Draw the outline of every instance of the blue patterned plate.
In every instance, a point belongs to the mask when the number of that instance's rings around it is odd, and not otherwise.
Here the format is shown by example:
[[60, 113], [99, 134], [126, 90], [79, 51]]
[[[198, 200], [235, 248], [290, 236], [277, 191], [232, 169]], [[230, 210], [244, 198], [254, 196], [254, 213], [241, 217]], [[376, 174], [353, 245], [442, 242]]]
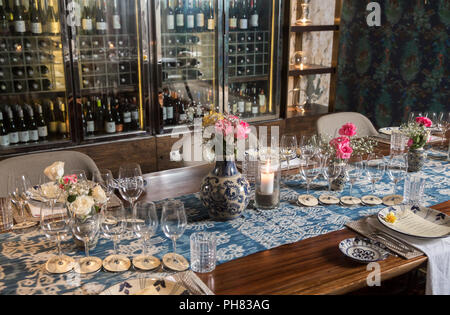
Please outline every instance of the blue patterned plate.
[[[447, 215], [439, 211], [429, 208], [417, 206], [405, 205], [399, 205], [382, 209], [377, 215], [379, 222], [388, 228], [395, 231], [408, 236], [431, 239], [436, 238], [441, 238], [450, 236], [450, 216]], [[391, 211], [397, 219], [394, 223], [389, 223], [386, 219], [386, 217]]]
[[344, 255], [355, 261], [363, 263], [367, 263], [379, 261], [386, 259], [389, 255], [389, 253], [384, 245], [380, 243], [367, 239], [355, 238], [350, 238], [344, 240], [339, 243], [339, 248]]

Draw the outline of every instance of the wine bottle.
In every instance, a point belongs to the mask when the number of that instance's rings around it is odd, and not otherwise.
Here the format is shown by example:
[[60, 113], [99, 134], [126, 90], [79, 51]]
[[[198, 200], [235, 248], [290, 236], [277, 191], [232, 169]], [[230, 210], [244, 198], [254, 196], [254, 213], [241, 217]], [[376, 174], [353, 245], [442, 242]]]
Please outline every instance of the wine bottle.
[[2, 81], [0, 81], [0, 93], [4, 93], [8, 92], [8, 87], [6, 83]]
[[58, 100], [59, 104], [60, 115], [58, 123], [58, 131], [60, 135], [64, 138], [66, 138], [68, 130], [68, 125], [66, 120], [66, 116], [65, 105], [62, 101]]
[[10, 145], [10, 138], [5, 124], [3, 120], [3, 113], [4, 112], [0, 111], [0, 146], [5, 147], [6, 147]]
[[209, 3], [209, 9], [207, 27], [208, 31], [214, 31], [215, 29], [215, 23], [214, 6], [212, 0], [210, 0]]
[[134, 98], [133, 101], [131, 105], [131, 118], [132, 120], [131, 125], [131, 129], [134, 130], [138, 130], [140, 129], [140, 125], [139, 110], [137, 104], [136, 105]]
[[37, 106], [38, 112], [37, 124], [39, 139], [40, 141], [44, 141], [47, 140], [48, 134], [48, 129], [43, 115], [42, 106], [38, 104]]
[[9, 29], [9, 34], [13, 34], [15, 33], [14, 28], [15, 30], [14, 21], [14, 15], [13, 11], [10, 6], [9, 0], [3, 0], [5, 5], [5, 13], [8, 19]]
[[15, 81], [14, 84], [14, 88], [15, 92], [22, 93], [20, 92], [25, 92], [25, 86], [21, 83], [23, 82], [17, 81]]
[[57, 13], [58, 11], [59, 10], [55, 9], [54, 0], [49, 0], [48, 4], [46, 20], [46, 27], [47, 33], [54, 36], [60, 34], [60, 22], [58, 14]]
[[26, 32], [26, 27], [25, 16], [24, 7], [21, 5], [20, 0], [15, 0], [14, 3], [13, 15], [14, 27], [14, 32], [18, 35], [24, 35]]
[[168, 32], [174, 32], [175, 30], [175, 14], [172, 5], [172, 1], [170, 0], [167, 1], [166, 18], [166, 28]]
[[118, 5], [117, 1], [119, 0], [114, 0], [113, 3], [113, 12], [112, 21], [113, 31], [116, 33], [120, 33], [122, 28], [121, 21], [121, 19]]
[[236, 0], [231, 0], [230, 5], [229, 16], [229, 27], [230, 31], [235, 31], [237, 30], [238, 22], [238, 10], [236, 6]]
[[40, 65], [40, 70], [41, 76], [47, 76], [49, 73], [49, 68], [47, 66], [43, 65], [41, 67]]
[[103, 131], [104, 125], [104, 112], [101, 100], [100, 98], [97, 98], [97, 105], [94, 113], [95, 117], [95, 132], [99, 132]]
[[197, 32], [203, 32], [205, 29], [205, 14], [203, 8], [202, 8], [200, 0], [196, 0], [196, 6], [195, 10], [196, 14], [196, 28]]
[[266, 100], [266, 96], [263, 89], [261, 89], [258, 98], [259, 108], [259, 112], [262, 114], [266, 113], [267, 109]]
[[93, 19], [90, 8], [89, 7], [88, 0], [84, 0], [82, 18], [82, 31], [84, 35], [91, 35], [93, 32]]
[[129, 107], [128, 100], [125, 98], [124, 102], [122, 106], [122, 119], [124, 127], [123, 128], [126, 132], [130, 130], [131, 122], [132, 121], [131, 116], [131, 112]]
[[91, 109], [92, 107], [91, 102], [89, 101], [87, 101], [86, 106], [86, 112], [85, 116], [86, 124], [86, 132], [87, 136], [93, 136], [95, 131], [95, 125], [94, 116]]
[[[9, 23], [9, 18], [4, 5], [3, 6], [3, 2], [4, 0], [0, 0], [0, 35], [3, 36], [9, 35], [10, 30]], [[8, 140], [8, 144], [9, 146], [9, 142]], [[9, 1], [10, 0], [5, 0], [7, 1]]]
[[51, 81], [48, 79], [43, 79], [42, 82], [42, 86], [43, 90], [48, 91], [53, 89], [53, 85]]
[[10, 144], [15, 144], [19, 143], [19, 133], [16, 127], [16, 125], [14, 119], [13, 113], [10, 107], [7, 107], [7, 112], [9, 121], [8, 132]]
[[12, 72], [14, 76], [14, 77], [19, 78], [25, 77], [24, 76], [24, 69], [21, 67], [14, 67], [12, 70]]
[[168, 96], [166, 100], [166, 104], [164, 105], [166, 108], [166, 117], [167, 117], [166, 121], [167, 125], [171, 125], [174, 124], [174, 103], [173, 105], [174, 100], [172, 96], [174, 94], [170, 94], [170, 91], [168, 91]]
[[259, 26], [259, 15], [257, 5], [257, 0], [251, 0], [250, 19], [250, 27], [254, 28], [252, 29], [257, 29]]
[[50, 109], [49, 118], [49, 123], [48, 125], [50, 134], [55, 135], [57, 134], [58, 130], [58, 123], [54, 109], [54, 103], [51, 101], [49, 101], [49, 111]]
[[242, 30], [247, 30], [248, 28], [248, 19], [247, 4], [246, 0], [242, 0], [240, 11], [239, 24], [239, 28]]
[[29, 130], [29, 129], [24, 119], [23, 109], [19, 107], [17, 111], [18, 117], [18, 121], [17, 125], [19, 136], [19, 142], [22, 143], [27, 143], [30, 141]]
[[30, 26], [32, 35], [42, 35], [43, 29], [42, 24], [42, 20], [41, 11], [38, 2], [38, 0], [34, 0], [33, 3], [32, 7], [30, 9]]
[[108, 97], [106, 114], [104, 122], [104, 128], [106, 133], [111, 134], [116, 132], [116, 128], [115, 121], [112, 114], [111, 110], [111, 106], [110, 97], [109, 99]]
[[252, 108], [252, 114], [253, 116], [257, 116], [259, 113], [259, 107], [257, 91], [256, 87], [255, 86], [252, 90], [253, 101]]
[[195, 12], [193, 6], [192, 0], [188, 0], [188, 6], [186, 12], [186, 31], [189, 32], [194, 32], [195, 28]]
[[97, 6], [96, 23], [96, 30], [98, 35], [106, 35], [107, 31], [107, 26], [106, 9], [106, 5], [105, 0], [98, 0]]
[[176, 28], [177, 32], [181, 33], [185, 31], [185, 12], [183, 6], [183, 0], [178, 0], [178, 4], [175, 10], [175, 16]]
[[42, 90], [41, 89], [41, 87], [39, 81], [34, 80], [30, 80], [29, 79], [28, 84], [30, 91], [34, 91], [34, 92]]
[[29, 117], [28, 121], [29, 137], [30, 142], [38, 142], [39, 140], [39, 134], [37, 125], [36, 121], [34, 117], [34, 112], [32, 107], [28, 105], [27, 104], [28, 117]]
[[120, 104], [118, 99], [115, 99], [115, 103], [113, 107], [113, 117], [115, 121], [116, 128], [116, 132], [119, 133], [119, 132], [123, 132], [124, 127], [120, 111]]

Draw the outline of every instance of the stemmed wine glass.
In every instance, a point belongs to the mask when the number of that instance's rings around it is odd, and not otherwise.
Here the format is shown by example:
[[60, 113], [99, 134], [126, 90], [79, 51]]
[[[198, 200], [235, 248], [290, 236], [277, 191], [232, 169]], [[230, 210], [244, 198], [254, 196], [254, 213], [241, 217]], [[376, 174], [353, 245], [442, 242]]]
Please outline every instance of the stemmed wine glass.
[[290, 160], [294, 158], [295, 158], [296, 154], [297, 146], [297, 139], [295, 135], [287, 135], [287, 134], [282, 136], [280, 144], [280, 152], [281, 158], [282, 160], [286, 160], [287, 164], [287, 169], [289, 172], [290, 168]]
[[49, 273], [61, 274], [71, 271], [75, 265], [74, 259], [62, 254], [61, 246], [61, 242], [71, 238], [70, 227], [70, 219], [66, 211], [62, 211], [53, 207], [53, 202], [49, 201], [41, 202], [40, 221], [41, 230], [48, 239], [58, 242], [57, 243], [58, 254], [47, 261], [45, 265], [46, 269]]
[[364, 170], [364, 162], [361, 156], [357, 156], [352, 163], [347, 164], [345, 170], [345, 174], [349, 182], [350, 186], [348, 199], [351, 203], [355, 203], [360, 202], [359, 198], [353, 197], [352, 194], [354, 184], [362, 177]]
[[328, 157], [327, 157], [323, 159], [322, 170], [322, 174], [324, 177], [328, 182], [328, 192], [330, 196], [331, 194], [331, 185], [333, 181], [339, 177], [339, 176], [343, 171], [343, 164], [339, 163], [335, 163], [332, 158]]
[[117, 249], [119, 241], [123, 236], [126, 230], [127, 222], [127, 213], [123, 206], [119, 206], [106, 210], [102, 210], [101, 229], [104, 236], [112, 240], [114, 245], [114, 254], [109, 256], [104, 259], [103, 263], [103, 267], [107, 270], [113, 272], [120, 272], [128, 270], [130, 268], [131, 264], [130, 260], [125, 256], [119, 255]]
[[53, 211], [54, 208], [56, 203], [60, 200], [61, 196], [63, 196], [64, 192], [59, 186], [57, 182], [55, 181], [49, 181], [48, 177], [46, 175], [42, 174], [39, 177], [39, 181], [38, 192], [40, 196], [44, 201], [48, 201], [50, 206], [50, 210]]
[[107, 200], [109, 201], [114, 192], [115, 187], [114, 180], [111, 170], [105, 169], [100, 169], [100, 170], [93, 172], [93, 182], [97, 183], [104, 190], [106, 194]]
[[95, 239], [100, 229], [101, 214], [95, 214], [91, 216], [79, 218], [73, 215], [70, 223], [73, 235], [78, 239], [84, 243], [86, 257], [80, 259], [78, 267], [76, 270], [78, 273], [85, 274], [95, 272], [99, 270], [102, 266], [102, 260], [97, 257], [93, 257], [89, 255], [89, 242]]
[[396, 187], [399, 181], [400, 181], [405, 178], [407, 173], [408, 165], [407, 159], [405, 155], [395, 155], [390, 157], [387, 167], [388, 171], [388, 175], [390, 179], [394, 182], [393, 189], [393, 194], [391, 200], [394, 201], [397, 199], [396, 192]]
[[70, 174], [76, 175], [78, 182], [87, 182], [88, 180], [85, 170], [75, 169], [70, 171]]
[[308, 164], [309, 159], [315, 154], [317, 153], [317, 147], [313, 145], [313, 141], [312, 137], [308, 136], [301, 136], [299, 145], [300, 153], [306, 164]]
[[301, 164], [301, 169], [302, 175], [305, 180], [307, 184], [307, 195], [309, 195], [310, 188], [310, 184], [318, 177], [321, 172], [321, 162], [320, 157], [314, 155], [309, 158], [309, 160], [307, 164]]
[[28, 202], [31, 197], [31, 191], [32, 187], [30, 179], [26, 175], [21, 175], [17, 177], [12, 174], [8, 178], [8, 193], [11, 200], [19, 209], [21, 213], [18, 213], [21, 218], [21, 222], [14, 225], [12, 229], [17, 232], [26, 230], [37, 225], [37, 222], [32, 222], [26, 214], [25, 216], [25, 208]]
[[174, 253], [166, 254], [163, 258], [164, 265], [169, 268], [177, 271], [181, 271], [185, 270], [190, 266], [186, 259], [182, 256], [176, 253], [176, 241], [184, 232], [186, 228], [187, 223], [187, 219], [184, 207], [184, 204], [180, 201], [168, 201], [163, 204], [162, 210], [161, 221], [161, 226], [163, 231], [166, 236], [172, 240]]
[[372, 185], [373, 194], [375, 194], [375, 184], [383, 178], [386, 168], [386, 164], [382, 155], [376, 154], [372, 154], [368, 157], [366, 170], [369, 180], [371, 181]]
[[122, 197], [130, 203], [131, 211], [134, 214], [134, 207], [135, 203], [140, 196], [144, 190], [144, 181], [141, 169], [139, 165], [140, 164], [132, 163], [130, 164], [126, 164], [121, 166], [119, 170], [119, 190]]
[[158, 227], [158, 216], [157, 218], [155, 203], [141, 201], [136, 204], [136, 208], [133, 223], [133, 230], [138, 238], [142, 239], [143, 243], [143, 250], [142, 254], [138, 256], [133, 259], [133, 265], [137, 268], [144, 271], [152, 270], [160, 266], [160, 262], [159, 259], [147, 253], [147, 249], [149, 245], [151, 237], [155, 234]]

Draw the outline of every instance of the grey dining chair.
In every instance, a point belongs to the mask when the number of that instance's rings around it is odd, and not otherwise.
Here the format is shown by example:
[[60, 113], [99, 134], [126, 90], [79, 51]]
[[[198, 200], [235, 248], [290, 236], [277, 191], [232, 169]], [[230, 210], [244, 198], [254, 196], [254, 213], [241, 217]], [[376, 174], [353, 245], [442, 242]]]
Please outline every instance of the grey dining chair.
[[347, 123], [353, 123], [357, 128], [357, 137], [374, 136], [378, 136], [379, 134], [369, 119], [363, 115], [359, 113], [355, 112], [344, 112], [340, 113], [335, 113], [323, 116], [318, 119], [316, 123], [317, 133], [320, 135], [326, 135], [335, 136], [336, 131], [343, 125]]
[[57, 151], [55, 152], [48, 152], [21, 156], [10, 158], [0, 161], [0, 197], [4, 197], [7, 196], [7, 190], [8, 176], [10, 175], [19, 176], [23, 174], [27, 175], [33, 185], [38, 184], [39, 182], [39, 177], [43, 172], [46, 167], [57, 161], [65, 162], [65, 167], [66, 174], [72, 170], [84, 170], [89, 179], [91, 178], [93, 173], [98, 170], [98, 168], [94, 161], [88, 156], [82, 153], [74, 151]]

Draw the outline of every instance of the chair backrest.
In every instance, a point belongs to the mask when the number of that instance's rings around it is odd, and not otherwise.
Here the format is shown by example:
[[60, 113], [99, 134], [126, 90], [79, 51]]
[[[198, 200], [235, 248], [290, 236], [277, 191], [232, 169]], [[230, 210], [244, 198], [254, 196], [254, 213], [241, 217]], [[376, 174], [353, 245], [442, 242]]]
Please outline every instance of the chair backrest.
[[8, 176], [10, 175], [19, 176], [23, 174], [27, 175], [30, 179], [33, 185], [39, 184], [39, 177], [43, 172], [46, 167], [57, 161], [65, 162], [64, 168], [67, 175], [72, 170], [84, 170], [89, 179], [92, 178], [92, 174], [99, 169], [98, 168], [93, 160], [88, 156], [82, 153], [74, 151], [58, 151], [54, 152], [51, 152], [32, 154], [10, 158], [0, 161], [0, 197], [3, 197], [7, 195], [7, 190]]
[[347, 123], [353, 123], [357, 128], [357, 137], [374, 136], [378, 135], [377, 131], [369, 119], [363, 115], [359, 113], [353, 112], [344, 112], [340, 113], [336, 113], [323, 116], [318, 119], [316, 125], [318, 134], [322, 135], [326, 135], [335, 136], [336, 131], [343, 125]]

